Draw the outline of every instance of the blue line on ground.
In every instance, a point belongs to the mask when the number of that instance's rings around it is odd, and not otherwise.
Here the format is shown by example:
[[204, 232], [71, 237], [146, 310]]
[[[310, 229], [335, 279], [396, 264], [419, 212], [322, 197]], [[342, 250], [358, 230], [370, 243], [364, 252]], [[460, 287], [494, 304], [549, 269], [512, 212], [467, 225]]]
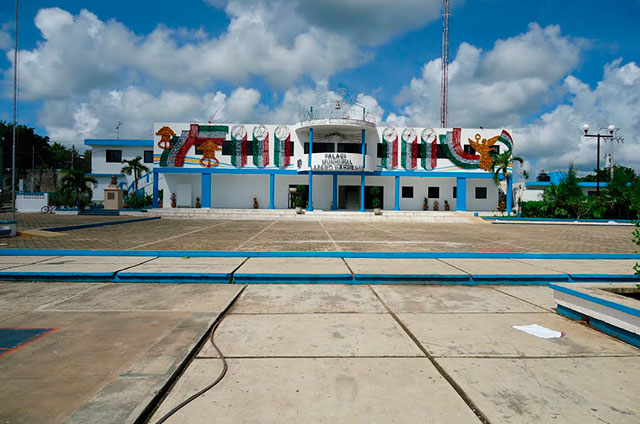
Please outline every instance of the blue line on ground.
[[580, 321], [588, 321], [588, 324], [594, 328], [600, 331], [610, 335], [632, 345], [640, 348], [640, 335], [633, 333], [605, 322], [581, 313], [573, 310], [562, 305], [557, 305], [557, 311], [558, 313], [569, 318]]
[[0, 249], [0, 256], [121, 256], [136, 257], [145, 256], [168, 257], [313, 257], [336, 258], [372, 258], [395, 259], [442, 258], [493, 259], [600, 259], [604, 260], [623, 259], [629, 259], [640, 260], [640, 254], [610, 253], [532, 253], [510, 252], [503, 253], [481, 252], [326, 252], [304, 251], [291, 252], [271, 251], [194, 251], [124, 250], [57, 249]]
[[115, 225], [153, 220], [161, 219], [161, 217], [148, 217], [144, 218], [138, 218], [126, 220], [113, 221], [96, 223], [75, 225], [56, 227], [42, 229], [45, 231], [57, 232], [74, 230], [79, 229], [84, 229], [88, 228], [104, 226]]

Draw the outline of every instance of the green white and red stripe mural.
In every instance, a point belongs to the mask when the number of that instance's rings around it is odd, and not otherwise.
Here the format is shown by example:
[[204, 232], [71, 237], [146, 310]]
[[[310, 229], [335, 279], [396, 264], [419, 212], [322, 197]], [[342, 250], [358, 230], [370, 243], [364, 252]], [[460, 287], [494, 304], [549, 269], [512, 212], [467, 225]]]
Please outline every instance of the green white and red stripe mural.
[[417, 132], [412, 128], [404, 128], [402, 135], [401, 158], [401, 165], [404, 169], [411, 170], [415, 169], [417, 165], [418, 147]]
[[232, 128], [231, 134], [232, 140], [231, 164], [238, 168], [245, 166], [247, 162], [248, 149], [247, 142], [247, 133], [246, 129], [244, 125], [237, 125]]
[[266, 167], [269, 163], [269, 133], [264, 125], [261, 124], [254, 127], [253, 132], [253, 164], [258, 167]]
[[386, 169], [393, 169], [397, 167], [398, 163], [397, 159], [398, 153], [398, 136], [397, 131], [393, 128], [386, 128], [383, 132], [383, 137], [382, 144], [383, 142], [382, 161], [382, 167]]
[[290, 142], [291, 140], [290, 131], [286, 125], [279, 125], [274, 132], [275, 141], [274, 139], [274, 165], [279, 168], [283, 168], [287, 167], [290, 163], [290, 158], [291, 152], [290, 148], [291, 144]]

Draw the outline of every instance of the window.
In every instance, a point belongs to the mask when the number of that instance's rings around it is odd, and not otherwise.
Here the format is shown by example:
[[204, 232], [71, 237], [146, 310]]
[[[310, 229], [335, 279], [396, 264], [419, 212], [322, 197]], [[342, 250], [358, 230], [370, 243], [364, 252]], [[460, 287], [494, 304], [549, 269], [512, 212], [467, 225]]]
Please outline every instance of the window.
[[437, 147], [437, 158], [440, 159], [448, 159], [448, 157], [446, 154], [445, 150], [445, 146], [438, 144]]
[[465, 144], [464, 147], [464, 151], [466, 154], [475, 155], [476, 153], [476, 152], [472, 147], [471, 145], [467, 144]]
[[440, 197], [439, 194], [439, 187], [428, 187], [428, 198], [433, 199], [437, 199]]
[[122, 150], [106, 150], [106, 162], [117, 163], [121, 163], [122, 161]]
[[595, 196], [597, 196], [597, 191], [595, 191], [589, 190], [587, 195], [590, 197]]
[[290, 156], [294, 156], [294, 142], [290, 141], [289, 143], [290, 151]]
[[153, 151], [151, 150], [145, 150], [144, 153], [144, 163], [153, 163]]
[[[334, 143], [330, 143], [314, 142], [313, 145], [313, 153], [332, 153], [335, 151], [335, 147]], [[304, 153], [307, 154], [309, 153], [309, 144], [308, 142], [304, 144]]]
[[487, 188], [485, 187], [476, 187], [475, 190], [475, 198], [478, 199], [486, 199], [487, 197]]
[[413, 186], [403, 186], [402, 189], [402, 198], [413, 198]]
[[201, 146], [195, 146], [195, 154], [198, 155], [203, 155], [204, 152]]
[[[360, 144], [352, 143], [338, 143], [337, 147], [338, 147], [337, 151], [339, 152], [350, 153], [361, 153], [362, 146]], [[366, 146], [365, 144], [365, 148], [366, 150]]]
[[224, 140], [226, 141], [223, 141], [222, 149], [222, 153], [220, 154], [230, 156], [234, 153], [233, 152], [234, 148], [233, 141], [229, 140]]
[[457, 197], [457, 186], [454, 186], [453, 189], [453, 198], [456, 199]]

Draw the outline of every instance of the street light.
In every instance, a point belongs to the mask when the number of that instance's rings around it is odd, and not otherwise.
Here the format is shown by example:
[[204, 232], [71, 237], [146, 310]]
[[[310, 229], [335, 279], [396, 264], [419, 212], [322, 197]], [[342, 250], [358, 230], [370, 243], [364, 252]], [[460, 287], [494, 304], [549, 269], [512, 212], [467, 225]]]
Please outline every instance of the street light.
[[601, 127], [596, 134], [587, 134], [590, 128], [589, 124], [584, 124], [582, 127], [585, 137], [597, 137], [597, 167], [596, 171], [597, 187], [596, 193], [599, 197], [600, 178], [599, 174], [600, 166], [600, 139], [602, 138], [604, 139], [611, 138], [613, 143], [614, 132], [617, 128], [613, 125], [609, 125], [607, 129], [610, 135], [600, 134]]

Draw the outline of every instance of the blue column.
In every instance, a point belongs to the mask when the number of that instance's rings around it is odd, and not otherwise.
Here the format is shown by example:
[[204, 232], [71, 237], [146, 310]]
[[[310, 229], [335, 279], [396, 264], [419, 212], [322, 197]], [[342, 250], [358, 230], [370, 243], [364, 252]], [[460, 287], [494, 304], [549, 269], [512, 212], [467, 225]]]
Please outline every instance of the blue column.
[[201, 204], [202, 208], [211, 208], [211, 197], [212, 177], [211, 173], [202, 173], [202, 200]]
[[271, 173], [270, 176], [270, 198], [269, 209], [275, 209], [274, 200], [275, 179], [275, 174]]
[[399, 206], [400, 196], [399, 190], [400, 192], [400, 178], [399, 176], [395, 176], [395, 203], [394, 210], [398, 211], [400, 210]]
[[467, 184], [466, 177], [457, 177], [457, 188], [456, 211], [467, 211], [466, 192]]
[[338, 175], [334, 173], [333, 178], [333, 201], [332, 210], [338, 210]]
[[307, 211], [313, 211], [313, 187], [312, 164], [313, 142], [313, 128], [310, 128], [309, 133], [309, 150], [308, 159], [309, 171], [308, 194], [308, 204]]
[[361, 175], [361, 182], [360, 205], [360, 211], [363, 212], [365, 211], [365, 175], [364, 171], [366, 164], [366, 157], [365, 150], [366, 148], [365, 131], [366, 130], [362, 129], [361, 144], [361, 149], [363, 164], [363, 169]]
[[506, 204], [506, 209], [507, 215], [511, 215], [513, 202], [512, 195], [513, 190], [512, 185], [512, 179], [508, 176], [506, 177], [507, 183]]
[[158, 208], [159, 206], [159, 191], [158, 184], [159, 174], [157, 171], [153, 171], [153, 203], [152, 207], [154, 208]]

